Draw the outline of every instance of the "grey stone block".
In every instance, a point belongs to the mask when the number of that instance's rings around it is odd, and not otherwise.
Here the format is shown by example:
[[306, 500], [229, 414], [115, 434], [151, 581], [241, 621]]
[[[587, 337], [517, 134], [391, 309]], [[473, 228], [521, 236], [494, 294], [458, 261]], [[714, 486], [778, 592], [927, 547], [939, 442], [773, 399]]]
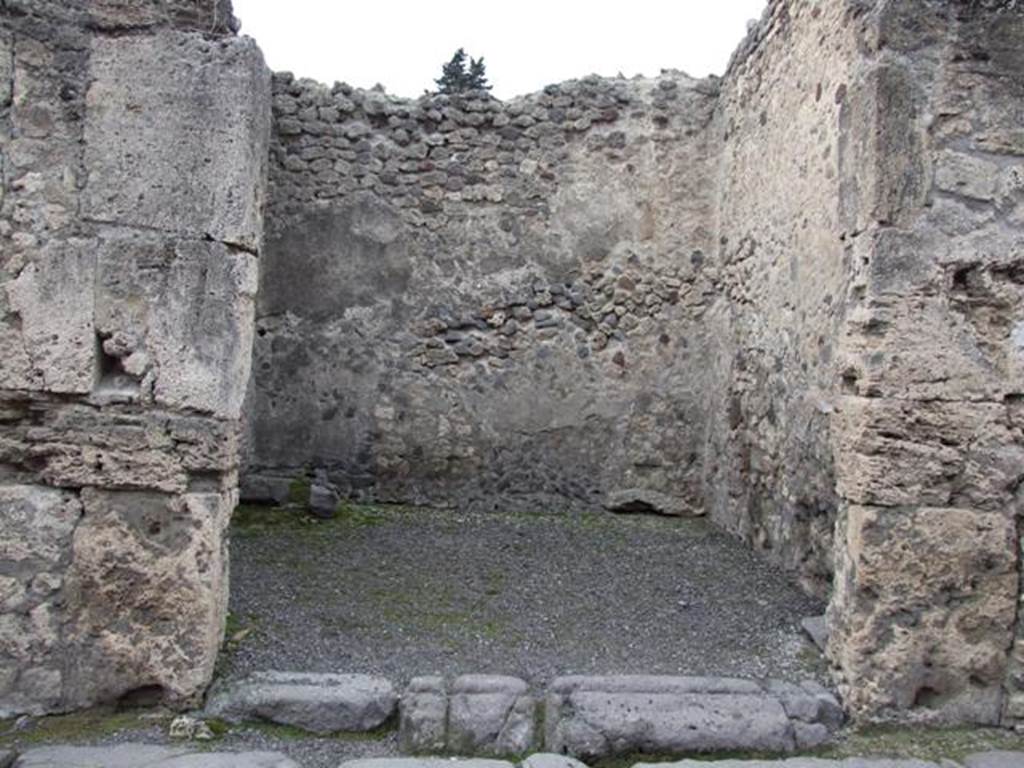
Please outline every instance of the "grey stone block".
[[90, 86], [86, 99], [85, 159], [88, 175], [82, 210], [89, 219], [156, 229], [258, 249], [262, 236], [262, 180], [267, 163], [270, 123], [270, 76], [255, 41], [244, 38], [211, 41], [197, 34], [168, 32], [146, 37], [95, 37], [90, 56]]
[[536, 701], [527, 693], [528, 685], [518, 678], [499, 676], [467, 675], [457, 678], [453, 683], [448, 716], [448, 751], [459, 754], [515, 755], [525, 753], [534, 746]]
[[825, 721], [833, 717], [828, 693], [791, 684], [775, 683], [762, 686], [752, 681], [721, 678], [652, 677], [568, 677], [555, 680], [550, 687], [545, 706], [545, 748], [585, 759], [640, 752], [674, 754], [739, 749], [785, 752], [801, 745], [818, 745], [829, 739], [830, 729]]
[[632, 768], [941, 768], [936, 763], [914, 760], [848, 758], [844, 760], [833, 760], [814, 758], [790, 758], [783, 760], [746, 760], [732, 759], [711, 761], [687, 760], [668, 763], [636, 763]]
[[47, 747], [29, 750], [14, 763], [14, 768], [111, 768], [228, 768], [299, 768], [298, 764], [281, 754], [274, 752], [203, 752], [186, 749], [138, 744], [125, 744], [107, 747]]
[[317, 483], [313, 483], [310, 488], [309, 510], [315, 515], [322, 518], [332, 518], [337, 512], [340, 499], [336, 491], [332, 487]]
[[457, 759], [432, 757], [384, 758], [361, 759], [343, 762], [338, 768], [513, 768], [513, 763], [501, 760], [475, 758]]
[[441, 753], [445, 750], [446, 742], [448, 703], [444, 680], [440, 677], [418, 677], [411, 680], [401, 698], [400, 709], [399, 738], [400, 748], [404, 753], [415, 754]]
[[536, 753], [528, 757], [520, 763], [521, 768], [587, 768], [584, 763], [569, 756], [550, 753]]
[[55, 239], [40, 246], [34, 260], [23, 268], [16, 278], [4, 284], [9, 309], [20, 318], [19, 326], [0, 326], [0, 353], [5, 363], [0, 367], [0, 388], [21, 389], [39, 389], [51, 392], [83, 394], [89, 392], [93, 384], [96, 366], [92, 292], [96, 279], [95, 270], [94, 243], [85, 239], [63, 241]]
[[806, 633], [818, 648], [824, 652], [828, 641], [828, 634], [827, 619], [825, 615], [820, 616], [808, 617], [801, 620], [801, 626]]
[[397, 696], [391, 683], [382, 678], [365, 675], [309, 674], [278, 672], [264, 672], [231, 684], [213, 694], [206, 708], [206, 714], [233, 722], [249, 720], [264, 720], [293, 726], [316, 733], [363, 732], [379, 727], [392, 717], [397, 705]]
[[117, 365], [161, 405], [213, 413], [219, 416], [237, 418], [240, 414], [250, 367], [257, 274], [256, 257], [216, 242], [177, 241], [163, 234], [106, 233], [97, 250], [97, 267], [95, 325], [107, 357], [118, 360]]
[[845, 715], [839, 702], [834, 695], [818, 683], [811, 681], [805, 681], [799, 684], [772, 680], [764, 684], [765, 691], [778, 698], [787, 714], [792, 720], [807, 723], [822, 723], [832, 731], [838, 728], [844, 723]]
[[967, 756], [964, 761], [965, 768], [1021, 768], [1024, 764], [1024, 752], [992, 751], [993, 752], [977, 753]]

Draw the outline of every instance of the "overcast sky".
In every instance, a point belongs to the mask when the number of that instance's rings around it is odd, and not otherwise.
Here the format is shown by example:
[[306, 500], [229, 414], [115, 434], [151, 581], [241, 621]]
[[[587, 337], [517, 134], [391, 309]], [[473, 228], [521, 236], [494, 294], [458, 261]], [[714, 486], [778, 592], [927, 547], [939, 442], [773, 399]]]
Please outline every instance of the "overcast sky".
[[365, 89], [381, 82], [392, 95], [415, 96], [432, 87], [442, 65], [460, 45], [472, 56], [484, 56], [494, 95], [504, 99], [538, 90], [545, 85], [591, 74], [657, 75], [661, 69], [679, 69], [697, 77], [724, 72], [729, 56], [745, 34], [747, 21], [759, 17], [767, 0], [629, 0], [605, 1], [517, 0], [502, 2], [455, 0], [234, 0], [235, 14], [242, 20], [243, 32], [257, 39], [271, 68], [330, 83], [339, 80]]

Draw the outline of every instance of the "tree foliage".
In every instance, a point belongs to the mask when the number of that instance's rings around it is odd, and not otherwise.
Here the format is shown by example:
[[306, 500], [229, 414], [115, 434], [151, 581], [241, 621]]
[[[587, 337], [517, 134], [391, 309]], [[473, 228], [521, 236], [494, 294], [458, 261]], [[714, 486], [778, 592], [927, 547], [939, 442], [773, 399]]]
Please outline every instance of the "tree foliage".
[[435, 80], [439, 92], [443, 94], [454, 94], [472, 90], [490, 91], [491, 87], [487, 82], [486, 69], [483, 57], [476, 59], [468, 56], [463, 48], [459, 48], [448, 62], [442, 65], [442, 72], [441, 77]]

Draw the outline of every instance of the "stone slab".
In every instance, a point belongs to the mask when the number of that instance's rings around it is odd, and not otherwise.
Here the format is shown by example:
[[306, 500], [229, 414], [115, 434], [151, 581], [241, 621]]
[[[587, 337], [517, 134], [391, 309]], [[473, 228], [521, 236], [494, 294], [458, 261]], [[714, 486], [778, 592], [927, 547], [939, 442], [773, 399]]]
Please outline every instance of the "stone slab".
[[361, 759], [342, 762], [338, 768], [513, 768], [513, 763], [502, 760], [478, 758], [471, 758], [463, 759], [422, 757], [420, 758], [383, 758]]
[[320, 734], [370, 731], [382, 725], [391, 718], [397, 707], [397, 695], [391, 683], [383, 678], [357, 674], [308, 674], [273, 671], [256, 674], [230, 684], [212, 695], [206, 709], [206, 715], [231, 721], [262, 720], [289, 725]]
[[413, 677], [402, 695], [400, 705], [399, 738], [400, 749], [406, 754], [432, 754], [444, 752], [446, 746], [448, 703], [445, 681], [442, 677]]
[[263, 177], [268, 159], [270, 77], [256, 43], [247, 37], [210, 41], [197, 34], [167, 32], [147, 37], [96, 37], [90, 56], [90, 87], [86, 97], [85, 160], [88, 175], [82, 210], [92, 220], [151, 228], [199, 238], [207, 237], [256, 251], [262, 239]]
[[823, 688], [811, 684], [801, 685], [772, 681], [762, 685], [754, 681], [724, 678], [622, 676], [618, 677], [565, 677], [552, 682], [545, 703], [545, 748], [586, 760], [638, 752], [668, 754], [738, 750], [786, 752], [799, 748], [817, 746], [827, 741], [843, 717], [837, 701]]
[[523, 754], [534, 746], [536, 702], [527, 692], [528, 687], [525, 681], [514, 677], [479, 675], [465, 675], [454, 680], [449, 704], [447, 746], [449, 752], [454, 754], [509, 755]]
[[585, 764], [578, 760], [569, 756], [550, 753], [536, 753], [528, 757], [520, 763], [521, 768], [586, 768]]
[[33, 749], [26, 752], [15, 762], [14, 768], [127, 768], [299, 768], [298, 764], [281, 754], [274, 752], [201, 752], [187, 749], [138, 744], [124, 744], [110, 747], [72, 747], [62, 746]]
[[753, 680], [738, 678], [718, 677], [637, 675], [623, 675], [619, 676], [565, 676], [554, 679], [549, 686], [549, 692], [563, 694], [579, 691], [596, 691], [610, 693], [624, 693], [643, 692], [665, 694], [685, 694], [689, 693], [712, 694], [761, 694], [764, 689]]
[[1021, 768], [1024, 764], [1024, 752], [993, 751], [991, 752], [971, 754], [964, 759], [964, 768]]
[[907, 760], [879, 758], [849, 758], [841, 760], [833, 760], [817, 758], [790, 758], [782, 760], [750, 760], [732, 759], [708, 761], [688, 760], [665, 763], [635, 763], [632, 768], [947, 768], [935, 763], [911, 759]]

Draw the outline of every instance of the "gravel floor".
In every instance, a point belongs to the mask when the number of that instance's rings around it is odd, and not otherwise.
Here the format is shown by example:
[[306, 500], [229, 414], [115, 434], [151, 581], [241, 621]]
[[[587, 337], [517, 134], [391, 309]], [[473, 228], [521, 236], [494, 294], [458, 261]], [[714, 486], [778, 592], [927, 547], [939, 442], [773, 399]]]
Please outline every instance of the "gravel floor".
[[450, 511], [385, 507], [356, 507], [332, 521], [311, 523], [285, 510], [241, 508], [232, 529], [232, 650], [224, 656], [220, 674], [231, 677], [266, 669], [378, 673], [401, 685], [414, 675], [481, 672], [517, 675], [538, 686], [560, 674], [708, 674], [803, 679], [823, 676], [820, 658], [798, 628], [801, 617], [822, 613], [824, 605], [803, 595], [781, 572], [706, 521], [648, 516], [470, 515]]
[[[476, 672], [517, 674], [539, 687], [558, 674], [718, 674], [826, 681], [820, 656], [799, 630], [800, 618], [821, 613], [823, 605], [803, 595], [783, 573], [705, 521], [642, 516], [470, 515], [441, 510], [353, 507], [333, 521], [317, 522], [290, 510], [241, 507], [234, 517], [231, 540], [232, 592], [227, 644], [218, 664], [218, 677], [233, 678], [257, 670], [368, 672], [385, 675], [401, 688], [412, 675]], [[41, 744], [171, 743], [166, 735], [172, 713], [156, 711], [133, 713], [92, 711], [60, 717], [0, 722], [0, 747], [22, 749]], [[347, 759], [396, 755], [397, 738], [393, 730], [369, 735], [319, 738], [271, 725], [238, 726], [205, 747], [225, 751], [270, 749], [284, 752], [305, 768], [334, 768]]]

